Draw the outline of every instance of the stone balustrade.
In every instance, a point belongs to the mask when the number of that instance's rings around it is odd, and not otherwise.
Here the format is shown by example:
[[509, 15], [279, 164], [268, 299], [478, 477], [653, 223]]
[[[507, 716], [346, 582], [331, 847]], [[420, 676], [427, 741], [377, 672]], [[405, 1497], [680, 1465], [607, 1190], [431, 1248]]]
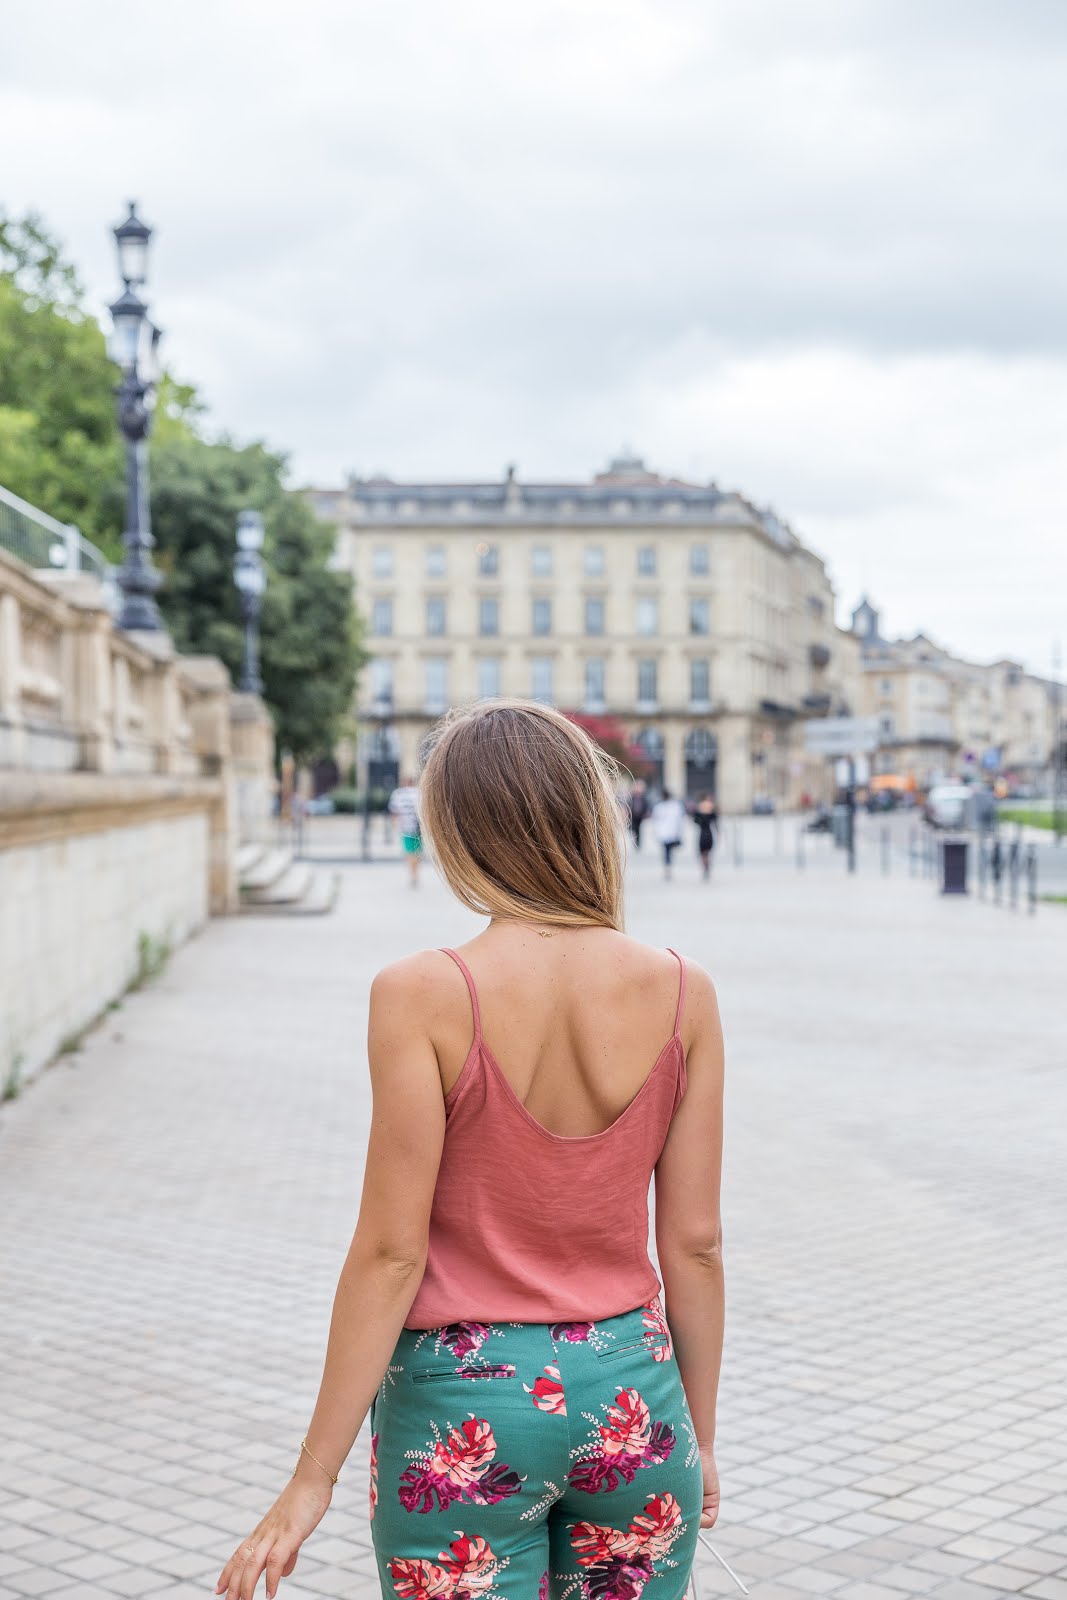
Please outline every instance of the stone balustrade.
[[180, 657], [166, 635], [124, 635], [115, 628], [97, 580], [84, 575], [34, 572], [0, 548], [0, 1080], [8, 1086], [29, 1076], [136, 979], [146, 949], [170, 949], [196, 930], [208, 916], [237, 909], [237, 845], [267, 835], [273, 789], [273, 725], [259, 696], [233, 693], [226, 668], [214, 657]]

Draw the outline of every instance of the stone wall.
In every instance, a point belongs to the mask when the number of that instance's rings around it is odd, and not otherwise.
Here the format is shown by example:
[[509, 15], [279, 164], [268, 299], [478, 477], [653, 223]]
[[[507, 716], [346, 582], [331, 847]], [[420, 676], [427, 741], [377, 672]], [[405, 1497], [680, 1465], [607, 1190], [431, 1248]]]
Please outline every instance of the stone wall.
[[10, 1090], [32, 1075], [134, 981], [146, 963], [191, 935], [208, 916], [237, 909], [236, 854], [241, 840], [265, 836], [273, 786], [273, 727], [257, 696], [233, 694], [225, 667], [215, 658], [178, 656], [166, 635], [126, 635], [115, 630], [98, 585], [86, 577], [35, 573], [0, 550], [0, 1084]]

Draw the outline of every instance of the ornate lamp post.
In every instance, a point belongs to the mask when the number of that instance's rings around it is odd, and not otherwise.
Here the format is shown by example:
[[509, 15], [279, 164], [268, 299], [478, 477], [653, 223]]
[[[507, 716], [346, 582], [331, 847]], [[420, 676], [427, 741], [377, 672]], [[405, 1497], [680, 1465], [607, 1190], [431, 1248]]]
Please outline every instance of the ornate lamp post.
[[361, 854], [364, 860], [370, 860], [371, 781], [380, 775], [382, 760], [387, 757], [389, 724], [393, 709], [392, 694], [390, 690], [380, 690], [375, 693], [369, 717], [371, 729], [367, 737]]
[[123, 537], [125, 554], [117, 578], [123, 598], [117, 625], [124, 630], [163, 631], [163, 625], [154, 597], [163, 580], [151, 560], [152, 539], [149, 512], [147, 442], [159, 376], [158, 349], [161, 333], [148, 319], [147, 308], [137, 291], [146, 282], [148, 245], [152, 231], [137, 217], [134, 202], [129, 203], [129, 216], [114, 230], [124, 291], [110, 308], [114, 326], [110, 354], [123, 373], [117, 391], [119, 424], [126, 443], [126, 525]]
[[240, 596], [242, 618], [244, 625], [244, 658], [240, 690], [260, 694], [263, 686], [259, 671], [259, 622], [262, 598], [266, 585], [266, 572], [260, 552], [264, 541], [264, 522], [259, 512], [247, 508], [238, 515], [236, 532], [237, 550], [234, 563], [234, 580]]

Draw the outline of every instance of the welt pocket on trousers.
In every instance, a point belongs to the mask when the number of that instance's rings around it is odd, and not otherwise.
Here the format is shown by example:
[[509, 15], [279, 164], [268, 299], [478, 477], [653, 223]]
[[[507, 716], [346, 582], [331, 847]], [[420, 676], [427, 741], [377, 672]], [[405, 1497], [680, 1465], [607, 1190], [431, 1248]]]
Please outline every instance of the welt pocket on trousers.
[[639, 1350], [649, 1350], [649, 1340], [647, 1334], [643, 1334], [638, 1337], [621, 1344], [615, 1344], [606, 1349], [597, 1352], [597, 1359], [601, 1362], [609, 1362], [615, 1358]]
[[469, 1383], [473, 1389], [480, 1380], [504, 1380], [517, 1378], [515, 1365], [501, 1363], [478, 1367], [469, 1367], [458, 1365], [413, 1369], [411, 1373], [412, 1382], [418, 1384], [446, 1380], [461, 1380]]

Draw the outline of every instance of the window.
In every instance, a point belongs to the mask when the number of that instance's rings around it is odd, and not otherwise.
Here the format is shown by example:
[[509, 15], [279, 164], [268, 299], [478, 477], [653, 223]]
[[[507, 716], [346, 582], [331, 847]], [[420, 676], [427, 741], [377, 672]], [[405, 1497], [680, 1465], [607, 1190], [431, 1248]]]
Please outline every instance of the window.
[[375, 545], [372, 552], [372, 573], [376, 578], [392, 577], [394, 573], [393, 550], [391, 546], [385, 545]]
[[391, 635], [393, 631], [393, 602], [391, 598], [376, 598], [372, 604], [371, 630], [373, 634], [381, 636]]
[[446, 550], [444, 545], [433, 545], [427, 547], [425, 554], [425, 572], [427, 577], [436, 578], [444, 577], [446, 573]]
[[552, 611], [551, 600], [547, 598], [535, 598], [532, 603], [532, 631], [535, 635], [544, 636], [550, 634], [552, 630]]
[[710, 702], [710, 662], [706, 659], [698, 658], [690, 660], [690, 702], [700, 704], [706, 704]]
[[659, 629], [658, 606], [658, 599], [653, 596], [640, 596], [636, 604], [636, 622], [637, 632], [642, 635], [649, 636], [658, 634]]
[[707, 635], [710, 630], [710, 605], [707, 597], [691, 597], [689, 604], [689, 630], [692, 635]]
[[426, 599], [426, 632], [428, 636], [443, 636], [446, 632], [446, 602], [444, 596], [431, 596]]
[[447, 710], [448, 703], [447, 680], [448, 659], [441, 657], [427, 657], [424, 663], [424, 707], [427, 713], [438, 714]]
[[499, 696], [501, 692], [501, 660], [496, 657], [483, 657], [478, 660], [477, 668], [478, 680], [478, 694], [480, 698], [494, 698]]
[[388, 658], [374, 658], [370, 664], [370, 686], [372, 699], [376, 709], [392, 702], [394, 690], [394, 661]]
[[551, 657], [534, 657], [531, 661], [531, 694], [534, 699], [551, 703], [553, 696], [553, 661]]
[[481, 576], [498, 576], [498, 546], [481, 544], [477, 546], [478, 564], [478, 571]]
[[584, 698], [586, 708], [591, 710], [603, 707], [605, 700], [605, 661], [601, 658], [587, 658], [584, 665]]
[[496, 636], [499, 632], [499, 600], [491, 597], [482, 597], [479, 601], [479, 633], [483, 636]]
[[689, 551], [689, 571], [692, 576], [707, 576], [710, 572], [710, 552], [709, 547], [706, 543], [691, 545]]
[[547, 545], [534, 545], [531, 550], [531, 574], [536, 577], [551, 577], [553, 564], [551, 547]]
[[606, 568], [604, 547], [600, 545], [587, 545], [584, 549], [583, 569], [586, 576], [602, 576], [605, 572]]
[[639, 576], [655, 576], [657, 571], [657, 554], [655, 546], [644, 546], [637, 549], [637, 571]]
[[638, 662], [637, 685], [637, 698], [639, 705], [655, 705], [657, 698], [657, 664], [655, 660], [643, 660]]
[[891, 680], [883, 677], [880, 681], [880, 691], [883, 696], [887, 696], [891, 694], [892, 686]]
[[605, 630], [605, 603], [603, 597], [586, 597], [584, 607], [584, 630], [586, 635], [602, 635]]

